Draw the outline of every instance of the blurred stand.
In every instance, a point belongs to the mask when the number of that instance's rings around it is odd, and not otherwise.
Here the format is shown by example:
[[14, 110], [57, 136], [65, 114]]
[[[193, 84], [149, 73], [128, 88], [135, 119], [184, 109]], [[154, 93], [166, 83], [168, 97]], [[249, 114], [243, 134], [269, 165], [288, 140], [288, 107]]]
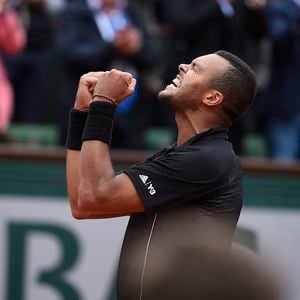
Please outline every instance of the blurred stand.
[[[249, 0], [198, 1], [194, 0], [178, 1], [163, 0], [159, 1], [131, 1], [129, 6], [125, 0], [105, 0], [102, 4], [101, 0], [71, 0], [66, 6], [65, 0], [10, 0], [10, 6], [16, 8], [20, 12], [28, 34], [28, 43], [24, 52], [9, 58], [4, 48], [0, 53], [7, 65], [8, 77], [12, 80], [16, 101], [13, 123], [9, 128], [9, 136], [18, 141], [40, 144], [57, 144], [59, 123], [60, 144], [64, 145], [67, 128], [68, 110], [72, 107], [79, 77], [84, 73], [93, 70], [106, 70], [114, 67], [132, 72], [139, 80], [135, 95], [122, 104], [119, 108], [115, 123], [113, 146], [125, 148], [144, 148], [154, 150], [161, 148], [173, 142], [175, 134], [173, 115], [165, 105], [156, 100], [158, 91], [177, 75], [177, 64], [190, 62], [194, 57], [223, 48], [238, 55], [251, 65], [257, 75], [259, 86], [257, 98], [245, 116], [234, 123], [231, 132], [230, 137], [238, 154], [263, 157], [269, 156], [277, 160], [290, 163], [299, 158], [300, 133], [299, 100], [299, 65], [300, 41], [299, 0], [274, 0], [269, 2]], [[6, 131], [11, 109], [11, 100], [1, 100], [1, 107], [2, 132]], [[7, 99], [12, 97], [7, 79], [1, 79], [1, 86], [5, 86], [7, 95], [0, 98]], [[155, 34], [156, 39], [152, 39], [146, 26]], [[160, 56], [156, 65], [157, 53], [154, 48], [159, 48]], [[144, 5], [142, 9], [131, 4], [135, 3]], [[53, 33], [57, 28], [57, 33], [53, 41]], [[2, 70], [1, 77], [6, 78]]]
[[300, 1], [296, 0], [270, 1], [267, 7], [267, 13], [270, 38], [272, 43], [271, 56], [271, 76], [269, 84], [262, 96], [259, 110], [261, 124], [262, 123], [269, 148], [269, 156], [282, 162], [291, 163], [300, 158], [300, 76]]
[[0, 142], [10, 141], [6, 134], [11, 118], [13, 111], [13, 90], [10, 82], [7, 76], [5, 67], [2, 61], [1, 54], [16, 55], [21, 52], [25, 45], [26, 41], [26, 34], [19, 17], [17, 13], [13, 9], [9, 7], [9, 4], [7, 0], [0, 0]]
[[154, 65], [156, 57], [154, 47], [141, 15], [139, 9], [130, 5], [124, 0], [79, 0], [68, 3], [60, 18], [60, 25], [57, 35], [57, 45], [65, 66], [65, 93], [61, 102], [60, 131], [60, 143], [64, 145], [66, 136], [68, 113], [74, 102], [78, 82], [81, 75], [91, 71], [103, 71], [115, 68], [132, 73], [138, 82], [137, 87], [134, 94], [118, 107], [114, 128], [112, 143], [112, 147], [133, 148], [143, 148], [143, 133], [147, 113], [140, 102], [141, 95], [143, 91], [143, 71], [147, 70]]
[[14, 116], [14, 121], [25, 123], [42, 123], [49, 119], [49, 113], [54, 115], [53, 107], [55, 104], [51, 98], [52, 94], [51, 77], [51, 73], [53, 61], [53, 33], [56, 23], [56, 15], [62, 8], [64, 4], [64, 0], [23, 0], [16, 4], [17, 9], [22, 17], [27, 33], [28, 41], [25, 50], [17, 56], [7, 59], [7, 64], [10, 77], [12, 81], [15, 93], [15, 98], [16, 106]]

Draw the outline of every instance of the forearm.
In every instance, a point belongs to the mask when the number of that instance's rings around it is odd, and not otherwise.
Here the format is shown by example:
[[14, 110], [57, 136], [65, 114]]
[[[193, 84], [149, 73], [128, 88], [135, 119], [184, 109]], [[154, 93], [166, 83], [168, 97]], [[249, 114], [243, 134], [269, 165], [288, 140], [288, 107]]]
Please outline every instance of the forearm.
[[78, 209], [78, 196], [79, 174], [80, 151], [68, 150], [67, 151], [66, 175], [67, 182], [67, 186], [69, 202], [72, 211], [74, 216], [75, 216], [76, 212]]
[[73, 215], [75, 218], [79, 218], [78, 201], [78, 188], [80, 180], [79, 172], [80, 170], [80, 153], [82, 145], [82, 136], [86, 121], [87, 116], [87, 112], [82, 111], [75, 109], [71, 109], [69, 116], [69, 122], [68, 135], [66, 143], [67, 149], [66, 174], [68, 195], [70, 207]]
[[[114, 215], [110, 216], [100, 213], [90, 209], [89, 210], [79, 207], [79, 187], [84, 185], [83, 178], [80, 174], [80, 169], [81, 151], [67, 150], [67, 167], [66, 165], [67, 173], [67, 183], [69, 203], [73, 217], [77, 219], [97, 219], [107, 217], [113, 217]], [[87, 154], [85, 152], [84, 156]], [[87, 180], [84, 182], [88, 182]]]
[[93, 140], [84, 142], [83, 145], [80, 156], [80, 172], [79, 170], [80, 179], [78, 195], [78, 206], [76, 212], [78, 218], [86, 219], [120, 217], [131, 213], [144, 211], [144, 207], [136, 193], [129, 178], [125, 174], [115, 176], [111, 161], [108, 144], [100, 141]]
[[82, 137], [83, 143], [80, 154], [79, 176], [78, 193], [78, 206], [84, 209], [89, 209], [94, 203], [105, 202], [106, 196], [103, 186], [111, 182], [114, 177], [114, 173], [110, 157], [109, 148], [111, 141], [113, 122], [116, 106], [111, 103], [100, 101], [95, 101], [90, 104], [84, 131]]
[[87, 201], [91, 204], [100, 201], [105, 201], [105, 193], [102, 189], [103, 185], [109, 183], [114, 177], [114, 173], [111, 161], [109, 150], [109, 145], [103, 142], [94, 140], [84, 142], [80, 155], [80, 165], [79, 176], [80, 180], [79, 185], [79, 206], [86, 207]]
[[[67, 183], [69, 203], [73, 216], [77, 219], [88, 219], [110, 217], [116, 216], [115, 214], [111, 215], [103, 214], [92, 209], [87, 209], [86, 201], [90, 206], [94, 203], [91, 201], [91, 197], [95, 198], [96, 192], [95, 187], [102, 182], [106, 182], [112, 178], [114, 174], [109, 155], [108, 149], [104, 150], [106, 145], [97, 145], [97, 142], [85, 142], [82, 151], [73, 150], [67, 149], [67, 161], [66, 165], [67, 177]], [[81, 194], [82, 207], [79, 207], [79, 189], [85, 190]], [[107, 156], [107, 160], [99, 160], [100, 157], [104, 157]], [[103, 154], [103, 149], [107, 154]], [[98, 166], [95, 171], [94, 166]], [[101, 171], [106, 170], [105, 173]]]

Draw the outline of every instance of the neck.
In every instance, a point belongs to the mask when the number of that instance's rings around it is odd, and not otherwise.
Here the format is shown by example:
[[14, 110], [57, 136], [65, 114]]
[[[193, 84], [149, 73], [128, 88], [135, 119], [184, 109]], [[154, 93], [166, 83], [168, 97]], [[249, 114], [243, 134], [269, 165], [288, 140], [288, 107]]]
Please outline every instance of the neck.
[[214, 119], [207, 115], [197, 110], [193, 111], [186, 111], [176, 112], [175, 118], [178, 130], [177, 146], [184, 144], [188, 140], [194, 136], [211, 128], [217, 127], [221, 125], [220, 122], [215, 121]]

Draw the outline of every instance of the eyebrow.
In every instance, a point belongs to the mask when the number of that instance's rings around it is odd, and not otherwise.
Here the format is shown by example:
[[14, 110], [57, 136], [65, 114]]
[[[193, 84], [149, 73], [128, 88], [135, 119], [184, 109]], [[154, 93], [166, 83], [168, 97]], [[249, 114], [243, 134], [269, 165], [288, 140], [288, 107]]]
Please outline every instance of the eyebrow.
[[196, 69], [200, 71], [203, 70], [203, 69], [200, 64], [197, 63], [193, 60], [191, 63], [193, 67], [197, 68]]

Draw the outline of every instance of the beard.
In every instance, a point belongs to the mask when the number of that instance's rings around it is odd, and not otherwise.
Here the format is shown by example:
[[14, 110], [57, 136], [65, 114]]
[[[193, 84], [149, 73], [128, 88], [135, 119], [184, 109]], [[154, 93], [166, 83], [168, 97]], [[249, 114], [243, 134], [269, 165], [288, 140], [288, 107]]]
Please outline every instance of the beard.
[[172, 98], [172, 94], [171, 96], [170, 93], [167, 92], [166, 89], [163, 90], [158, 93], [158, 99], [163, 102], [167, 102]]
[[159, 101], [167, 105], [172, 111], [176, 111], [177, 110], [176, 99], [175, 95], [170, 93], [170, 92], [165, 89], [166, 90], [163, 90], [158, 93], [158, 97]]
[[189, 110], [194, 111], [198, 110], [201, 106], [201, 101], [194, 99], [185, 97], [182, 93], [175, 94], [171, 94], [164, 90], [158, 94], [158, 96], [159, 100], [164, 103], [170, 108], [172, 112], [176, 113], [180, 113]]
[[160, 92], [159, 91], [158, 98], [159, 100], [167, 105], [172, 111], [176, 113], [177, 112], [183, 111], [190, 108], [194, 109], [194, 108], [198, 106], [198, 104], [192, 102], [184, 96], [184, 94], [178, 91], [175, 92], [171, 90], [171, 91], [166, 88]]

